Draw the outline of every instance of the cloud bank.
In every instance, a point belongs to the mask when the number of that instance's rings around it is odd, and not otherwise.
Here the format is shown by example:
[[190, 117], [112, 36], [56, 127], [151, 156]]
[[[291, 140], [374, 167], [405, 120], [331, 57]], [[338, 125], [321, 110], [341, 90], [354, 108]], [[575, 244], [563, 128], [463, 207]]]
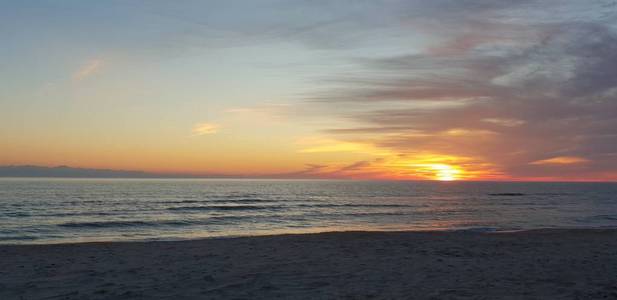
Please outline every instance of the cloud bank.
[[354, 113], [339, 113], [336, 117], [353, 121], [353, 125], [346, 128], [331, 128], [324, 132], [346, 142], [367, 143], [412, 159], [423, 153], [466, 158], [469, 168], [483, 164], [490, 165], [497, 178], [577, 179], [608, 179], [617, 177], [617, 9], [614, 1], [583, 2], [573, 1], [431, 1], [431, 4], [416, 2], [397, 3], [396, 24], [388, 25], [426, 35], [431, 41], [420, 51], [387, 56], [358, 58], [353, 60], [360, 72], [329, 77], [338, 84], [314, 94], [310, 100], [326, 107], [354, 107]]

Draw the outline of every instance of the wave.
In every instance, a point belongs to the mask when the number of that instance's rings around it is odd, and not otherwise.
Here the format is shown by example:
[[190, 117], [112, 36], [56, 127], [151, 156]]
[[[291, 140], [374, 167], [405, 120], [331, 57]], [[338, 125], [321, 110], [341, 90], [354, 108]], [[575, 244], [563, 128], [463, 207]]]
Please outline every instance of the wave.
[[301, 207], [313, 207], [318, 208], [339, 207], [347, 207], [368, 208], [378, 208], [399, 207], [417, 207], [413, 205], [397, 204], [301, 204], [296, 206]]
[[357, 213], [353, 213], [335, 214], [331, 215], [334, 216], [341, 216], [360, 217], [381, 216], [400, 216], [407, 215], [407, 213], [399, 212], [361, 212]]
[[580, 222], [584, 222], [595, 221], [599, 220], [600, 221], [616, 221], [617, 219], [617, 215], [609, 215], [603, 214], [605, 215], [597, 215], [591, 216], [584, 218], [579, 219]]
[[20, 235], [19, 236], [15, 235], [16, 236], [0, 236], [0, 241], [31, 241], [39, 239], [39, 238], [34, 236]]
[[272, 202], [276, 202], [276, 200], [272, 200], [256, 198], [243, 198], [239, 199], [221, 199], [209, 200], [206, 202], [214, 202], [218, 203], [222, 202], [241, 203], [253, 203]]
[[[68, 217], [91, 216], [116, 216], [121, 215], [133, 212], [129, 210], [116, 210], [114, 211], [88, 211], [66, 212], [42, 212], [38, 211], [26, 212], [10, 212], [4, 213], [4, 216], [13, 217]], [[141, 210], [141, 213], [148, 211], [146, 210]]]
[[239, 210], [268, 210], [281, 209], [285, 207], [281, 206], [267, 206], [245, 205], [224, 206], [222, 205], [216, 205], [212, 206], [187, 206], [173, 207], [167, 208], [168, 210], [181, 211], [189, 211], [196, 210], [201, 211], [205, 210], [209, 211], [216, 210], [222, 211]]
[[520, 228], [507, 228], [501, 229], [496, 227], [476, 226], [478, 227], [470, 226], [472, 227], [464, 228], [458, 228], [450, 230], [445, 230], [447, 231], [462, 232], [483, 233], [495, 232], [502, 231], [506, 231], [517, 230]]
[[186, 204], [207, 203], [255, 203], [272, 202], [276, 200], [258, 199], [257, 198], [253, 199], [249, 198], [233, 199], [229, 199], [213, 199], [191, 200], [184, 200], [166, 201], [162, 201], [156, 202], [162, 204]]
[[193, 203], [197, 203], [206, 202], [203, 200], [178, 200], [176, 201], [158, 201], [155, 203], [164, 204], [181, 204], [185, 203], [189, 204]]
[[545, 192], [531, 193], [525, 194], [527, 193], [511, 192], [507, 192], [505, 193], [489, 193], [486, 195], [493, 196], [567, 196], [576, 195], [576, 193], [555, 192]]
[[69, 222], [56, 224], [56, 226], [68, 228], [81, 228], [86, 229], [109, 228], [138, 227], [182, 226], [209, 225], [220, 225], [228, 223], [240, 222], [243, 220], [247, 220], [259, 218], [278, 219], [283, 218], [283, 215], [272, 215], [270, 216], [254, 215], [236, 216], [230, 215], [228, 216], [215, 216], [203, 219], [181, 220], [153, 220], [149, 221], [141, 220], [111, 221], [99, 221], [77, 222]]
[[320, 212], [314, 213], [307, 213], [289, 216], [289, 219], [296, 220], [317, 220], [315, 219], [324, 220], [337, 220], [341, 217], [360, 217], [383, 216], [410, 216], [410, 214], [403, 212], [391, 211], [393, 212], [357, 212], [339, 211], [341, 212], [324, 213]]
[[104, 221], [82, 222], [70, 222], [58, 224], [56, 225], [61, 227], [76, 228], [98, 228], [121, 227], [139, 227], [156, 226], [167, 225], [171, 226], [192, 225], [191, 221], [166, 220], [164, 221], [143, 221], [134, 220], [130, 221]]
[[78, 216], [110, 216], [119, 215], [128, 211], [124, 211], [120, 210], [118, 211], [110, 211], [106, 212], [102, 211], [98, 212], [71, 212], [59, 213], [37, 214], [36, 216], [57, 217]]
[[27, 217], [31, 216], [31, 214], [27, 212], [6, 212], [2, 215], [9, 217]]

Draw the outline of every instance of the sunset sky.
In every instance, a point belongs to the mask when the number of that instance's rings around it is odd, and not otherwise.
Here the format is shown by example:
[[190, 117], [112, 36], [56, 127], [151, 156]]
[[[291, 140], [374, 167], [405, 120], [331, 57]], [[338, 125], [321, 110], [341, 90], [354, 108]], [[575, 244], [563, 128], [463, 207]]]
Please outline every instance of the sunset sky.
[[617, 180], [617, 1], [474, 1], [468, 0], [406, 1], [223, 1], [0, 1], [0, 165], [35, 165], [137, 170], [152, 172], [294, 178], [324, 178], [478, 180]]

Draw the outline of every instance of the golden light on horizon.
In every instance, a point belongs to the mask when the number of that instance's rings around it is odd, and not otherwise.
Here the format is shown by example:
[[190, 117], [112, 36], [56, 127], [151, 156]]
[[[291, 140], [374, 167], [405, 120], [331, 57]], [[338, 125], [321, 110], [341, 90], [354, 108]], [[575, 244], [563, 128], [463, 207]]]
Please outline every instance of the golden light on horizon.
[[445, 164], [431, 164], [427, 166], [434, 171], [434, 179], [441, 181], [451, 181], [458, 180], [461, 172], [461, 170], [453, 166], [452, 166]]
[[415, 177], [421, 179], [425, 179], [443, 181], [447, 181], [462, 180], [472, 178], [481, 177], [483, 174], [477, 170], [470, 170], [465, 167], [469, 165], [470, 158], [430, 153], [423, 153], [406, 158], [402, 163], [390, 165], [395, 169], [399, 169], [404, 177]]

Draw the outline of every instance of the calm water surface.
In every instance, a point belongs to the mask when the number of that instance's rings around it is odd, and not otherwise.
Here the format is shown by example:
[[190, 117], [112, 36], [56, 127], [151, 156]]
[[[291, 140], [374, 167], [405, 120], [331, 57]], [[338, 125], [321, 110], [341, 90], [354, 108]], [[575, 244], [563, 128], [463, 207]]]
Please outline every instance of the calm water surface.
[[252, 235], [340, 230], [511, 230], [543, 228], [617, 227], [617, 183], [499, 183], [477, 182], [403, 182], [295, 180], [114, 179], [22, 179], [0, 178], [0, 244], [132, 240], [175, 239], [203, 237]]

